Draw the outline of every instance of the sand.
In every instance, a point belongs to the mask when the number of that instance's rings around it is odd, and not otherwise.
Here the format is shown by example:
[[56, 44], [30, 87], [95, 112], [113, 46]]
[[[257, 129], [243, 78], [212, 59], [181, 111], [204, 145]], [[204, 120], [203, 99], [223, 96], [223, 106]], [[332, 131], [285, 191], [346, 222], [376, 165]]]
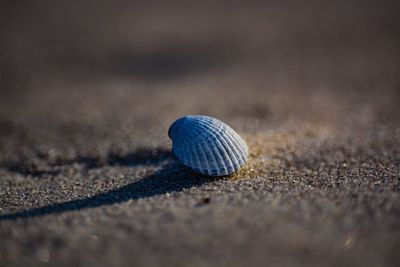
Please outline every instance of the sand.
[[[0, 106], [0, 266], [331, 266], [396, 266], [400, 260], [400, 163], [399, 18], [395, 2], [337, 1], [330, 3], [311, 2], [306, 5], [291, 1], [255, 2], [244, 6], [237, 3], [193, 3], [186, 5], [154, 3], [142, 4], [129, 2], [114, 4], [86, 2], [79, 6], [61, 2], [56, 5], [49, 1], [40, 6], [28, 3], [8, 5], [3, 17], [7, 23], [1, 35], [2, 70]], [[202, 114], [217, 117], [232, 126], [248, 143], [251, 153], [249, 162], [242, 170], [232, 176], [215, 178], [198, 175], [183, 167], [171, 153], [171, 143], [167, 135], [168, 126], [178, 117], [187, 114]]]

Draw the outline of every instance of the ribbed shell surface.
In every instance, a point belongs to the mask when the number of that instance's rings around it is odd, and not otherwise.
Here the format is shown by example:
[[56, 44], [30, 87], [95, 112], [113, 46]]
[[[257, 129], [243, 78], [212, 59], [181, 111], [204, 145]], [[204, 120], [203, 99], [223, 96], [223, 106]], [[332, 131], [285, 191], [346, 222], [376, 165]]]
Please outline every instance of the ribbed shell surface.
[[173, 143], [172, 151], [181, 163], [195, 171], [202, 174], [212, 176], [219, 176], [228, 175], [240, 169], [246, 163], [248, 156], [248, 147], [244, 141], [230, 126], [219, 120], [208, 116], [198, 115], [192, 115], [179, 118], [173, 123], [169, 129], [168, 134]]

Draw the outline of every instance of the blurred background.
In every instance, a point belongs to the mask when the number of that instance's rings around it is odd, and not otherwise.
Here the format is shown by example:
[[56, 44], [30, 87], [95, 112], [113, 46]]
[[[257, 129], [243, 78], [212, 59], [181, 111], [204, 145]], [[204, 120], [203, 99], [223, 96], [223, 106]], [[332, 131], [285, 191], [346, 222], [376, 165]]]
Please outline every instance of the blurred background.
[[[181, 111], [213, 112], [212, 101], [226, 94], [244, 93], [254, 94], [253, 90], [262, 98], [283, 90], [290, 94], [305, 94], [316, 91], [347, 91], [346, 95], [377, 92], [393, 86], [398, 74], [399, 21], [397, 1], [308, 1], [304, 3], [286, 0], [282, 1], [190, 1], [183, 4], [179, 1], [118, 1], [83, 1], [78, 4], [67, 1], [41, 1], [37, 3], [29, 1], [1, 1], [1, 66], [1, 111], [3, 115], [8, 106], [18, 104], [19, 108], [27, 108], [24, 101], [42, 102], [39, 109], [52, 108], [48, 102], [60, 101], [60, 110], [70, 99], [74, 106], [84, 100], [86, 106], [90, 104], [99, 105], [100, 113], [104, 110], [98, 101], [119, 102], [121, 96], [126, 101], [144, 94], [154, 94], [150, 91], [162, 90], [170, 93], [160, 100], [172, 105], [183, 104], [173, 102], [182, 99], [180, 90], [189, 90], [201, 95], [198, 102], [209, 102], [200, 109], [187, 108]], [[267, 105], [252, 108], [250, 104], [245, 112], [266, 114]], [[102, 98], [101, 94], [107, 94], [107, 100]]]
[[[82, 1], [20, 1], [0, 2], [0, 177], [0, 212], [8, 213], [87, 197], [140, 180], [159, 166], [157, 155], [167, 155], [171, 145], [167, 135], [168, 126], [178, 117], [188, 114], [201, 114], [214, 116], [225, 121], [242, 134], [253, 148], [260, 148], [255, 157], [261, 163], [254, 170], [270, 174], [257, 174], [259, 193], [249, 193], [252, 210], [234, 196], [228, 202], [218, 188], [233, 186], [229, 181], [213, 189], [197, 188], [221, 196], [218, 208], [210, 208], [206, 214], [190, 207], [193, 196], [185, 191], [180, 198], [153, 199], [124, 203], [131, 209], [123, 209], [123, 205], [40, 218], [18, 225], [7, 221], [0, 235], [4, 241], [0, 248], [8, 264], [16, 263], [25, 256], [43, 263], [54, 257], [85, 264], [100, 257], [106, 263], [113, 263], [118, 257], [125, 263], [132, 259], [130, 246], [139, 250], [136, 257], [146, 263], [173, 257], [172, 263], [183, 263], [176, 251], [181, 251], [189, 258], [196, 254], [198, 266], [203, 266], [206, 253], [210, 253], [207, 242], [218, 236], [221, 243], [237, 245], [216, 247], [214, 258], [240, 265], [240, 253], [245, 253], [247, 262], [262, 263], [266, 257], [297, 266], [318, 260], [335, 266], [394, 263], [398, 256], [399, 225], [398, 188], [400, 100], [400, 2], [393, 0], [300, 1], [288, 0], [245, 1], [230, 0], [214, 1], [127, 1], [86, 0]], [[226, 222], [233, 213], [246, 225], [226, 230]], [[123, 163], [139, 162], [138, 166], [107, 165], [110, 154]], [[358, 233], [361, 246], [346, 254], [354, 239], [347, 233]], [[180, 209], [165, 208], [164, 203], [183, 203]], [[146, 222], [159, 215], [161, 224], [155, 226]], [[371, 214], [381, 215], [379, 232]], [[189, 218], [180, 224], [168, 223], [171, 218]], [[335, 175], [350, 163], [355, 165], [341, 176]], [[183, 178], [177, 174], [162, 173], [168, 179]], [[371, 179], [377, 183], [383, 191], [371, 189]], [[113, 212], [115, 207], [121, 217], [107, 215], [104, 211]], [[315, 178], [304, 185], [311, 171], [315, 171]], [[314, 219], [324, 220], [314, 232]], [[193, 238], [193, 228], [206, 230]], [[265, 192], [284, 197], [267, 199]], [[321, 191], [309, 193], [314, 182]], [[250, 188], [244, 179], [238, 188]], [[354, 199], [354, 187], [363, 197]], [[81, 254], [89, 247], [91, 258]], [[152, 254], [153, 248], [158, 248], [159, 259]], [[114, 251], [107, 240], [113, 240]], [[153, 166], [140, 165], [149, 161]], [[144, 238], [139, 230], [146, 229]], [[125, 227], [113, 225], [124, 222]], [[262, 247], [270, 248], [266, 254]]]
[[77, 3], [66, 1], [2, 1], [0, 11], [1, 22], [0, 39], [0, 117], [2, 131], [10, 131], [16, 127], [27, 127], [31, 121], [34, 127], [42, 122], [63, 128], [98, 127], [105, 131], [117, 132], [108, 124], [130, 125], [152, 120], [165, 129], [172, 120], [182, 114], [199, 113], [237, 120], [250, 120], [249, 127], [260, 119], [267, 123], [280, 123], [299, 117], [320, 120], [341, 121], [349, 116], [349, 112], [359, 112], [361, 118], [388, 120], [398, 112], [399, 87], [399, 21], [397, 1], [309, 1], [300, 3], [296, 1], [191, 1], [183, 3], [177, 1], [89, 1]]

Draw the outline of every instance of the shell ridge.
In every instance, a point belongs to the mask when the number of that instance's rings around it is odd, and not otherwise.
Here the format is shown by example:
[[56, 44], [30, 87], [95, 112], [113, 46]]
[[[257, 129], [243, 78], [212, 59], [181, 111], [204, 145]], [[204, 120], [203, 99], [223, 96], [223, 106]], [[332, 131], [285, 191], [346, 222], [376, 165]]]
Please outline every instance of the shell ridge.
[[[243, 156], [247, 157], [248, 155], [248, 150], [247, 146], [244, 142], [242, 138], [236, 133], [231, 131], [229, 131], [228, 134], [237, 145], [237, 146], [242, 153]], [[244, 161], [247, 159], [243, 158]]]
[[208, 164], [206, 165], [210, 168], [208, 168], [208, 173], [211, 174], [212, 174], [212, 170], [214, 169], [217, 164], [217, 163], [213, 154], [212, 149], [210, 146], [211, 145], [207, 142], [204, 142], [204, 146], [206, 153], [206, 158]]
[[225, 141], [222, 139], [223, 140], [216, 139], [217, 143], [218, 143], [218, 147], [222, 155], [224, 155], [223, 160], [227, 160], [228, 161], [227, 164], [228, 166], [227, 171], [228, 173], [230, 168], [234, 170], [234, 165], [230, 157], [229, 153], [227, 153], [227, 151], [223, 143], [221, 143]]
[[219, 122], [219, 127], [216, 131], [212, 126], [215, 126], [211, 124], [207, 125], [210, 127], [208, 129], [207, 127], [207, 132], [212, 133], [212, 135], [206, 139], [210, 139], [214, 137], [218, 138], [218, 136], [224, 135], [220, 133], [224, 133], [226, 130], [226, 126], [224, 124], [220, 123]]
[[[227, 126], [222, 123], [218, 123], [220, 122], [215, 123], [204, 120], [204, 124], [208, 126], [206, 130], [211, 134], [205, 141], [207, 145], [208, 151], [212, 152], [211, 156], [213, 157], [214, 161], [216, 164], [221, 163], [224, 165], [223, 168], [216, 166], [214, 167], [220, 172], [217, 174], [221, 174], [224, 175], [229, 173], [227, 166], [228, 165], [232, 168], [230, 169], [236, 170], [235, 163], [234, 165], [230, 156], [233, 153], [228, 153], [228, 151], [224, 148], [219, 140], [225, 138], [221, 138], [219, 137], [224, 137], [226, 131], [226, 127]], [[211, 142], [215, 143], [216, 141], [220, 143], [224, 149], [222, 152], [219, 148], [217, 152], [209, 146]], [[214, 129], [214, 125], [218, 125], [218, 129]], [[230, 163], [226, 164], [225, 160], [226, 162], [227, 159]], [[222, 155], [226, 155], [223, 158]], [[226, 169], [223, 172], [222, 169]]]
[[193, 164], [194, 165], [195, 161], [194, 163], [193, 157], [193, 153], [194, 155], [193, 150], [189, 150], [188, 156], [189, 160], [189, 162]]
[[188, 120], [184, 126], [183, 128], [189, 132], [184, 136], [182, 136], [182, 142], [186, 144], [189, 144], [195, 141], [196, 141], [196, 137], [198, 136], [196, 129], [197, 127], [198, 129], [198, 125], [196, 125], [196, 123], [191, 120]]
[[[232, 129], [227, 125], [213, 118], [209, 117], [206, 118], [208, 119], [200, 118], [193, 118], [189, 120], [187, 120], [185, 128], [189, 129], [190, 133], [191, 133], [198, 137], [205, 133], [212, 133], [215, 135], [219, 135], [222, 131], [227, 129], [227, 128], [232, 131], [234, 129]], [[199, 140], [195, 138], [190, 139], [192, 140], [188, 140], [186, 139], [184, 140], [186, 144], [189, 144], [197, 140]], [[200, 132], [192, 130], [194, 129], [198, 128], [197, 129], [201, 128]], [[218, 125], [218, 129], [217, 131], [214, 129], [216, 125]], [[205, 140], [209, 139], [209, 137], [207, 137]], [[198, 122], [202, 122], [199, 125]]]
[[206, 128], [211, 129], [213, 129], [215, 126], [216, 125], [224, 127], [225, 126], [224, 124], [219, 122], [220, 121], [203, 121], [203, 123], [209, 127]]
[[[210, 167], [205, 153], [203, 149], [201, 148], [199, 143], [196, 143], [195, 146], [200, 153], [202, 158], [202, 161], [200, 162], [204, 162], [206, 166], [207, 175], [209, 173]], [[203, 172], [204, 169], [202, 167], [201, 171]]]
[[228, 155], [232, 156], [231, 157], [231, 159], [234, 163], [235, 170], [236, 170], [236, 166], [240, 165], [239, 161], [238, 160], [238, 156], [237, 152], [234, 148], [234, 146], [231, 141], [230, 138], [226, 138], [226, 140], [225, 140], [228, 146], [227, 149], [229, 149], [229, 151]]
[[[241, 161], [240, 164], [241, 166], [246, 160], [247, 154], [244, 150], [241, 144], [238, 143], [237, 138], [238, 140], [237, 136], [233, 136], [233, 134], [232, 133], [228, 131], [227, 135], [231, 136], [230, 137], [230, 141], [231, 139], [233, 143], [234, 141], [235, 147], [235, 148], [239, 150], [240, 153], [237, 153], [238, 157], [240, 158], [237, 158]], [[234, 151], [237, 152], [239, 151]]]
[[220, 140], [224, 140], [226, 128], [224, 124], [220, 123], [218, 124], [220, 124], [218, 129], [216, 130], [211, 128], [211, 132], [214, 134], [208, 139], [210, 140], [214, 143], [218, 150], [218, 153], [215, 154], [218, 156], [218, 162], [223, 164], [223, 165], [222, 169], [221, 167], [217, 168], [220, 172], [220, 173], [225, 175], [229, 173], [229, 169], [230, 169], [234, 170], [235, 168], [230, 156], [228, 152], [222, 144]]
[[215, 141], [219, 139], [216, 138], [214, 139], [210, 139], [212, 146], [210, 146], [210, 142], [209, 141], [208, 146], [211, 152], [211, 157], [213, 158], [214, 162], [213, 168], [212, 168], [211, 172], [212, 172], [216, 171], [218, 175], [225, 173], [227, 171], [223, 171], [221, 170], [226, 169], [226, 164], [217, 146]]
[[222, 168], [227, 169], [227, 167], [232, 165], [231, 161], [229, 157], [224, 149], [222, 144], [219, 138], [215, 137], [216, 138], [213, 138], [214, 145], [216, 150], [216, 154], [218, 158], [218, 162], [223, 163], [224, 167]]
[[195, 158], [196, 158], [196, 164], [194, 164], [194, 168], [201, 169], [201, 168], [200, 161], [201, 163], [198, 153], [196, 153], [193, 149], [192, 152], [193, 153]]
[[244, 148], [246, 156], [248, 156], [248, 147], [246, 143], [242, 137], [237, 134], [238, 138], [237, 139], [240, 143], [242, 148]]
[[[204, 124], [202, 120], [200, 124], [196, 123], [196, 120], [188, 120], [184, 128], [184, 129], [188, 129], [190, 138], [181, 138], [184, 140], [180, 140], [185, 144], [189, 145], [201, 139], [204, 134], [205, 133], [209, 133], [213, 128], [213, 124], [205, 123]], [[204, 126], [206, 125], [207, 127]]]
[[240, 140], [242, 144], [241, 146], [242, 150], [244, 150], [243, 158], [245, 162], [248, 160], [249, 155], [248, 148], [246, 144], [242, 139], [239, 139], [239, 142]]

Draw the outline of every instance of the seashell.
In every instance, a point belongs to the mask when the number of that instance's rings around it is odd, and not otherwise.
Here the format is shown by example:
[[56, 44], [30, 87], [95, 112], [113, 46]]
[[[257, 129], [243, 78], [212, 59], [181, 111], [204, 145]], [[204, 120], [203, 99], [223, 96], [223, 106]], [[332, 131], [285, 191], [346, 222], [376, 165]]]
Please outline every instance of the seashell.
[[208, 116], [199, 115], [183, 116], [177, 120], [169, 127], [168, 134], [173, 143], [172, 150], [177, 159], [184, 165], [196, 172], [206, 175], [213, 176], [219, 176], [228, 175], [240, 169], [246, 162], [248, 158], [248, 148], [245, 142], [230, 126], [219, 120]]

